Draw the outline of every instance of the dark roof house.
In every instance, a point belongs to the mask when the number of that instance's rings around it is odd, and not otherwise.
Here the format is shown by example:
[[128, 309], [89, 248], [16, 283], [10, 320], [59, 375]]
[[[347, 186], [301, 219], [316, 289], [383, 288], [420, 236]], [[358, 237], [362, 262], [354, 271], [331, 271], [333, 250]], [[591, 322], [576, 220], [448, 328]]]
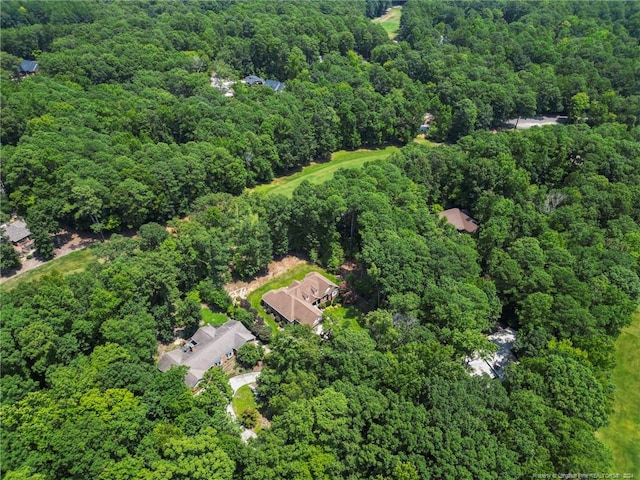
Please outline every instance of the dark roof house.
[[453, 208], [444, 211], [439, 214], [439, 218], [444, 218], [460, 232], [475, 233], [479, 227], [476, 221], [463, 211], [457, 208]]
[[34, 61], [27, 60], [23, 60], [20, 65], [19, 69], [19, 73], [24, 75], [33, 74], [37, 72], [38, 67], [38, 63]]
[[265, 82], [262, 78], [255, 75], [250, 75], [245, 78], [245, 82], [250, 86], [257, 85], [261, 85]]
[[2, 225], [1, 229], [3, 234], [6, 235], [13, 244], [18, 244], [28, 238], [31, 234], [25, 222], [21, 220], [18, 220], [6, 226]]
[[246, 343], [255, 341], [255, 336], [238, 321], [231, 320], [216, 328], [208, 325], [198, 329], [191, 339], [181, 348], [163, 354], [158, 363], [158, 368], [162, 373], [168, 370], [173, 366], [187, 365], [189, 369], [185, 377], [185, 383], [190, 387], [195, 387], [202, 379], [205, 373], [214, 366], [222, 365], [225, 360], [234, 356], [238, 349]]
[[282, 82], [275, 80], [266, 79], [264, 82], [265, 85], [271, 88], [277, 93], [278, 93], [284, 90], [285, 86], [286, 85]]
[[294, 281], [290, 286], [267, 292], [262, 298], [262, 302], [273, 312], [290, 323], [297, 323], [309, 325], [313, 327], [317, 325], [322, 318], [322, 311], [317, 307], [337, 297], [338, 291], [338, 286], [318, 273], [312, 271], [301, 281]]

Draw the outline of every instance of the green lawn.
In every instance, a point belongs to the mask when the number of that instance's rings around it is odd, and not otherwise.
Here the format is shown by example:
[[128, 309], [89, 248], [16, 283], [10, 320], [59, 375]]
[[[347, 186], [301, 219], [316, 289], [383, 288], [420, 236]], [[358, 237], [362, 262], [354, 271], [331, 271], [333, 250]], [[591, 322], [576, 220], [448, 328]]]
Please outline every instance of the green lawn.
[[324, 310], [325, 318], [324, 328], [336, 328], [337, 330], [348, 329], [363, 329], [359, 322], [361, 312], [356, 308], [352, 306], [347, 307], [340, 305], [330, 306]]
[[614, 399], [614, 411], [610, 418], [610, 425], [598, 431], [597, 436], [613, 450], [614, 464], [614, 469], [612, 473], [622, 474], [627, 473], [634, 474], [634, 478], [640, 478], [640, 307], [634, 315], [632, 324], [622, 331], [616, 343], [616, 350], [615, 354], [616, 366], [612, 374], [612, 382], [616, 387]]
[[264, 294], [271, 290], [290, 285], [293, 280], [302, 280], [306, 274], [310, 272], [318, 272], [325, 276], [333, 282], [338, 283], [337, 277], [324, 271], [322, 268], [311, 264], [303, 264], [292, 269], [285, 274], [267, 283], [250, 294], [247, 298], [253, 308], [257, 310], [259, 314], [263, 317], [271, 329], [274, 334], [277, 330], [277, 325], [273, 318], [265, 312], [261, 304], [261, 299]]
[[219, 326], [225, 323], [228, 319], [226, 315], [221, 313], [214, 313], [208, 308], [204, 306], [201, 310], [201, 316], [204, 323], [215, 327]]
[[283, 177], [279, 177], [269, 184], [256, 187], [252, 191], [273, 194], [281, 194], [290, 198], [296, 188], [304, 179], [314, 184], [318, 184], [323, 183], [331, 178], [336, 171], [343, 168], [357, 168], [362, 167], [365, 163], [386, 158], [399, 149], [396, 147], [388, 147], [383, 149], [359, 151], [340, 151], [333, 154], [330, 161], [316, 164], [305, 167], [300, 171]]
[[96, 257], [90, 248], [86, 248], [71, 253], [62, 257], [51, 260], [40, 266], [34, 269], [21, 274], [7, 281], [0, 286], [0, 290], [7, 291], [12, 290], [21, 284], [33, 282], [49, 274], [58, 273], [64, 276], [84, 271], [91, 262], [96, 261]]
[[397, 6], [391, 8], [388, 12], [372, 21], [381, 25], [385, 30], [390, 39], [394, 40], [397, 35], [399, 30], [402, 8], [401, 6]]
[[232, 405], [233, 409], [238, 417], [246, 408], [253, 408], [257, 410], [257, 405], [255, 400], [255, 396], [253, 391], [249, 385], [244, 385], [237, 390], [232, 399]]

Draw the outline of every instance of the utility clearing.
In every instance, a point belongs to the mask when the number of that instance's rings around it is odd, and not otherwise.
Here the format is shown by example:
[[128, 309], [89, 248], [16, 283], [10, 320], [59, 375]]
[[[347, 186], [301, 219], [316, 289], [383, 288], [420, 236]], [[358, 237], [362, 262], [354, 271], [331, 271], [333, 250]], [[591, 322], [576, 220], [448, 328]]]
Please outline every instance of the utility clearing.
[[400, 6], [396, 6], [391, 8], [383, 15], [374, 19], [373, 18], [373, 22], [381, 25], [385, 30], [390, 39], [395, 39], [397, 35], [399, 30], [402, 7]]
[[366, 163], [387, 158], [399, 148], [390, 146], [383, 149], [369, 150], [345, 151], [339, 151], [333, 154], [330, 161], [319, 163], [314, 163], [292, 174], [279, 177], [269, 184], [257, 186], [252, 191], [257, 192], [261, 192], [269, 195], [278, 194], [291, 198], [295, 189], [305, 180], [313, 184], [320, 184], [330, 179], [338, 169], [349, 168], [360, 168]]

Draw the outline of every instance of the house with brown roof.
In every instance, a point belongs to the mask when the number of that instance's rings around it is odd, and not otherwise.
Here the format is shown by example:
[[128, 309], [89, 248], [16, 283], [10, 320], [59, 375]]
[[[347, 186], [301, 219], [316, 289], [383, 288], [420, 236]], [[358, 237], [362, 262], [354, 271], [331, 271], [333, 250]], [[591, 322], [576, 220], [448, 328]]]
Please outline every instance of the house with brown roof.
[[290, 286], [267, 292], [262, 298], [263, 305], [278, 317], [290, 323], [296, 323], [308, 325], [315, 328], [322, 319], [322, 311], [317, 307], [332, 300], [338, 296], [338, 286], [317, 272], [311, 272], [301, 281], [294, 281]]
[[454, 226], [459, 232], [475, 233], [479, 227], [478, 223], [464, 211], [457, 208], [452, 208], [439, 213], [439, 218], [445, 218], [447, 222]]
[[208, 325], [198, 329], [191, 339], [180, 348], [164, 353], [158, 362], [158, 369], [163, 373], [172, 367], [185, 365], [189, 368], [185, 377], [185, 383], [190, 387], [195, 387], [203, 378], [206, 371], [215, 366], [220, 366], [235, 355], [240, 347], [246, 343], [255, 341], [255, 336], [238, 321], [231, 320], [216, 328]]

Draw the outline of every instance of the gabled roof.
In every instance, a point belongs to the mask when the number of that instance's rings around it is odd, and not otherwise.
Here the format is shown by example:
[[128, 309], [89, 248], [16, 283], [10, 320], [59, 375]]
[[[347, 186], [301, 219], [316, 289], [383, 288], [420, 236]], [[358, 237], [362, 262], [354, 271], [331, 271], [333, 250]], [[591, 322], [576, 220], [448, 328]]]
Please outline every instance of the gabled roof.
[[36, 72], [38, 68], [38, 64], [36, 61], [24, 60], [23, 60], [19, 68], [20, 72], [26, 74], [30, 73], [34, 73]]
[[445, 218], [451, 224], [459, 231], [463, 231], [469, 233], [475, 233], [478, 228], [477, 222], [463, 211], [457, 208], [453, 208], [444, 211], [439, 214], [439, 218]]
[[189, 367], [184, 382], [191, 387], [195, 387], [202, 379], [206, 371], [221, 361], [223, 356], [229, 352], [236, 350], [246, 343], [255, 340], [255, 336], [250, 333], [239, 321], [231, 320], [216, 328], [208, 325], [199, 329], [185, 345], [184, 348], [176, 349], [166, 353], [159, 360], [158, 369], [163, 372], [168, 371], [173, 365], [180, 366], [185, 365]]
[[265, 85], [271, 88], [277, 93], [281, 92], [285, 88], [285, 84], [282, 82], [275, 80], [268, 79], [264, 81], [264, 85]]
[[511, 363], [516, 362], [516, 358], [512, 351], [517, 337], [517, 332], [511, 328], [500, 329], [487, 337], [487, 339], [498, 346], [497, 352], [489, 360], [484, 360], [476, 355], [467, 359], [467, 364], [471, 370], [471, 375], [478, 376], [486, 374], [493, 378], [503, 378], [506, 367]]
[[255, 75], [250, 75], [245, 78], [245, 82], [249, 85], [263, 84], [264, 83], [264, 79]]
[[325, 297], [333, 298], [333, 292], [337, 289], [337, 285], [316, 272], [310, 272], [301, 282], [295, 281], [289, 286], [267, 292], [262, 298], [263, 302], [288, 321], [314, 326], [318, 319], [322, 316], [322, 311], [313, 303], [318, 303]]
[[9, 238], [12, 243], [17, 243], [23, 240], [31, 235], [31, 233], [27, 227], [26, 223], [21, 220], [12, 223], [7, 226], [2, 226], [3, 233]]

